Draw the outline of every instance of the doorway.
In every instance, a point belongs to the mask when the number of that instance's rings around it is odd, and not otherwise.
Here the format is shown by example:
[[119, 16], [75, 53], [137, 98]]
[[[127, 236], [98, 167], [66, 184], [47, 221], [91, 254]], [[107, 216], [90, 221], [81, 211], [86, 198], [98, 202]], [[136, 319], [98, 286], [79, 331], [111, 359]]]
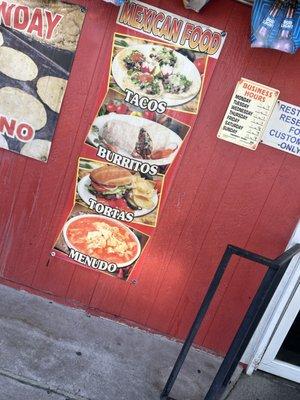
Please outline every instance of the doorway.
[[285, 339], [278, 353], [276, 358], [280, 360], [296, 366], [300, 367], [300, 312], [298, 311], [296, 318]]
[[300, 315], [299, 311], [300, 305], [300, 287], [299, 280], [293, 296], [285, 311], [285, 312], [278, 324], [277, 328], [263, 356], [259, 365], [259, 369], [290, 380], [300, 383]]
[[[257, 369], [300, 383], [300, 277], [300, 255], [298, 254], [291, 262], [266, 311], [241, 361], [248, 365], [246, 372], [249, 376]], [[295, 244], [300, 242], [300, 222], [299, 222], [289, 242], [287, 248], [291, 247]]]

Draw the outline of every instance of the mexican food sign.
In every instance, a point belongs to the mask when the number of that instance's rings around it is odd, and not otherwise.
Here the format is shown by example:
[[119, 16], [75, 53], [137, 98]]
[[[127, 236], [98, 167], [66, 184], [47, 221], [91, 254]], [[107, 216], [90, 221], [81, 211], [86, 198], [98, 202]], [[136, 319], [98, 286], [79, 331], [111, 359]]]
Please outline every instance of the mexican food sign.
[[135, 1], [126, 1], [124, 5], [120, 10], [118, 18], [118, 23], [122, 25], [133, 29], [138, 32], [142, 32], [157, 39], [161, 39], [169, 43], [218, 58], [224, 42], [225, 33], [221, 31], [203, 24], [196, 22], [187, 19], [141, 2]]
[[137, 1], [126, 1], [120, 9], [114, 33], [111, 38], [111, 57], [106, 66], [101, 65], [101, 73], [106, 70], [106, 79], [103, 78], [102, 96], [97, 113], [92, 123], [78, 161], [77, 178], [74, 201], [70, 206], [71, 211], [55, 246], [56, 254], [92, 269], [102, 271], [124, 279], [133, 278], [141, 268], [140, 257], [156, 228], [178, 163], [184, 144], [188, 138], [195, 121], [226, 36], [222, 31], [182, 17]]
[[59, 1], [28, 0], [0, 1], [0, 147], [33, 158], [47, 162], [54, 134], [79, 38], [85, 15], [85, 10], [75, 5], [65, 4]]

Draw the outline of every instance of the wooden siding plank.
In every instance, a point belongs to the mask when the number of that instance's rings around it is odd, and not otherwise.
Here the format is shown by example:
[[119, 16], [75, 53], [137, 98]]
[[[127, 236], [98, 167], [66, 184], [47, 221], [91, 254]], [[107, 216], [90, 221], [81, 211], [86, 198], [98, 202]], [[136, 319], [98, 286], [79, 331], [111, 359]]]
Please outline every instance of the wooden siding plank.
[[[300, 82], [300, 53], [295, 56], [284, 55], [270, 50], [260, 49], [251, 50], [248, 39], [250, 22], [250, 8], [227, 0], [216, 0], [208, 4], [199, 14], [183, 9], [181, 0], [171, 2], [167, 0], [150, 2], [171, 11], [228, 31], [228, 37], [214, 74], [194, 130], [174, 166], [173, 185], [163, 208], [158, 227], [141, 260], [142, 267], [136, 282], [124, 282], [49, 256], [52, 245], [67, 216], [65, 206], [72, 196], [77, 162], [89, 125], [92, 121], [104, 91], [99, 89], [101, 78], [101, 66], [106, 64], [110, 56], [111, 40], [118, 8], [101, 2], [77, 0], [90, 8], [87, 16], [48, 164], [44, 165], [0, 149], [0, 184], [2, 188], [0, 202], [0, 275], [71, 304], [90, 308], [93, 312], [109, 314], [179, 338], [183, 338], [207, 289], [216, 267], [226, 246], [230, 242], [273, 257], [283, 250], [299, 216], [299, 159], [261, 144], [255, 153], [216, 139], [216, 134], [237, 81], [242, 76], [271, 85], [281, 90], [281, 98], [292, 103], [299, 103], [298, 89]], [[224, 353], [251, 298], [263, 275], [263, 269], [235, 259], [231, 265], [196, 343]]]

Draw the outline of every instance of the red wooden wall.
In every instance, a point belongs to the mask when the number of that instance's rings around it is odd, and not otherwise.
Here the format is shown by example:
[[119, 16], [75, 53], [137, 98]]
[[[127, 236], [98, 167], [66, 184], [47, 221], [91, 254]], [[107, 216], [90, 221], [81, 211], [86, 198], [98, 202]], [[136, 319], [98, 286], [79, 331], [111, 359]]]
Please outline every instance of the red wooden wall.
[[[155, 234], [143, 258], [143, 267], [137, 282], [126, 283], [102, 274], [50, 257], [49, 253], [66, 216], [65, 204], [73, 190], [77, 157], [97, 108], [96, 102], [102, 77], [102, 67], [108, 61], [117, 8], [98, 0], [79, 0], [74, 2], [87, 6], [88, 12], [60, 118], [50, 159], [46, 165], [0, 149], [0, 276], [3, 283], [27, 289], [55, 299], [87, 309], [91, 312], [109, 315], [182, 339], [186, 332], [209, 284], [226, 245], [231, 243], [273, 258], [283, 251], [296, 224], [299, 213], [300, 187], [299, 183], [300, 163], [298, 158], [262, 145], [254, 152], [216, 139], [216, 134], [237, 81], [242, 76], [281, 89], [281, 100], [300, 104], [300, 53], [295, 56], [285, 55], [275, 51], [251, 49], [248, 40], [251, 9], [232, 0], [212, 0], [200, 15], [183, 9], [181, 0], [157, 0], [150, 3], [227, 31], [228, 38], [212, 79], [195, 127], [188, 142]], [[263, 268], [237, 259], [231, 265], [196, 343], [220, 353], [224, 353], [263, 275]]]

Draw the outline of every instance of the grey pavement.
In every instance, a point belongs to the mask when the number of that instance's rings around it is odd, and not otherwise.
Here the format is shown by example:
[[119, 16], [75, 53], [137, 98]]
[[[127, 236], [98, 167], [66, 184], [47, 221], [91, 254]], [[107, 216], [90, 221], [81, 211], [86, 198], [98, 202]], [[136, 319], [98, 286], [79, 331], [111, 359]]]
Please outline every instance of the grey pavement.
[[[0, 285], [0, 400], [157, 400], [181, 347], [180, 343], [161, 336], [109, 320], [88, 315], [84, 311], [62, 306], [36, 296]], [[222, 360], [210, 354], [193, 348], [191, 351], [172, 393], [172, 397], [181, 400], [202, 400]], [[252, 390], [251, 378], [242, 378], [234, 388], [242, 369], [237, 369], [229, 390], [233, 388], [228, 398], [232, 400], [267, 400], [271, 397], [246, 397]], [[244, 394], [243, 388], [251, 385]], [[291, 399], [296, 400], [296, 394]], [[272, 400], [278, 399], [272, 396]]]
[[293, 382], [275, 377], [271, 375], [258, 372], [256, 372], [253, 376], [249, 377], [243, 374], [229, 396], [227, 400], [300, 400], [300, 385]]
[[43, 400], [65, 400], [66, 396], [58, 395], [49, 391], [34, 387], [35, 386], [26, 385], [15, 380], [7, 377], [0, 376], [0, 383], [1, 399], [10, 400], [22, 399]]
[[[157, 400], [181, 347], [178, 342], [107, 319], [90, 316], [83, 311], [60, 305], [30, 294], [0, 285], [0, 376], [8, 383], [3, 385], [4, 390], [0, 389], [0, 400], [12, 399], [17, 400], [63, 399], [117, 400]], [[199, 400], [199, 392], [204, 395], [222, 360], [208, 353], [192, 349], [172, 394], [176, 398], [186, 400]], [[239, 377], [240, 370], [238, 370], [232, 383]]]

